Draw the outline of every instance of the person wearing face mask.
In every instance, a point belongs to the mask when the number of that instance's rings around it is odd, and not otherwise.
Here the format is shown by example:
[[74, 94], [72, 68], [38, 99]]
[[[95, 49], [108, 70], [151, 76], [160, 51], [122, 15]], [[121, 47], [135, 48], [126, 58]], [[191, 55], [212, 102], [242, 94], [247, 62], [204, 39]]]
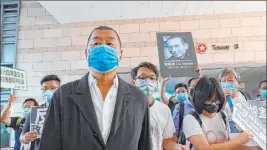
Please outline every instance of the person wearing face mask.
[[178, 139], [175, 139], [176, 142], [179, 138], [180, 132], [181, 134], [183, 130], [182, 129], [183, 119], [185, 115], [194, 110], [194, 108], [191, 102], [187, 85], [183, 83], [180, 83], [175, 86], [175, 96], [177, 100], [178, 102], [179, 100], [179, 104], [176, 104], [173, 113], [173, 120], [175, 127], [176, 130], [175, 135], [176, 135]]
[[199, 80], [200, 80], [201, 76], [197, 77], [196, 77], [189, 79], [187, 86], [188, 84], [189, 94], [191, 98], [193, 97], [194, 89]]
[[[49, 106], [49, 105], [51, 102], [53, 93], [59, 88], [60, 84], [60, 80], [58, 76], [56, 75], [48, 75], [44, 77], [43, 77], [40, 83], [41, 84], [42, 96], [41, 94], [42, 99], [44, 102], [45, 103], [39, 106]], [[20, 139], [21, 143], [26, 144], [27, 144], [31, 143], [30, 148], [30, 150], [38, 150], [39, 148], [40, 141], [39, 137], [37, 140], [37, 135], [35, 131], [30, 131], [30, 117], [31, 111], [26, 119], [22, 132], [21, 136], [20, 134]]]
[[265, 100], [267, 100], [267, 80], [262, 80], [264, 81], [261, 81], [258, 87], [258, 96], [257, 100], [267, 101]]
[[148, 98], [148, 100], [150, 108], [150, 123], [152, 139], [152, 150], [160, 150], [164, 149], [169, 150], [179, 150], [177, 149], [184, 150], [189, 150], [188, 147], [178, 144], [172, 141], [173, 134], [175, 131], [174, 125], [172, 120], [171, 113], [167, 105], [164, 104], [154, 99], [154, 93], [158, 92], [158, 82], [159, 72], [156, 67], [156, 66], [148, 62], [142, 62], [136, 67], [132, 69], [131, 74], [133, 85], [134, 85], [140, 89]]
[[[164, 104], [168, 105], [168, 106], [171, 110], [172, 114], [176, 104], [178, 104], [178, 102], [176, 98], [176, 96], [169, 97], [171, 98], [169, 100], [168, 97], [166, 95], [165, 91], [167, 80], [168, 82], [171, 78], [171, 74], [169, 77], [163, 77], [162, 80], [161, 87], [160, 96], [161, 100]], [[201, 69], [201, 68], [198, 64], [194, 69], [194, 71], [198, 72], [199, 76], [195, 78], [197, 79], [196, 80], [202, 76]], [[175, 94], [175, 91], [174, 92]]]
[[29, 98], [24, 101], [22, 106], [23, 110], [21, 116], [17, 117], [11, 117], [12, 115], [13, 108], [13, 104], [16, 100], [15, 96], [13, 95], [9, 95], [8, 100], [9, 103], [8, 104], [6, 108], [2, 111], [1, 116], [1, 122], [7, 126], [5, 127], [8, 127], [13, 128], [15, 132], [15, 137], [14, 135], [15, 141], [14, 150], [20, 150], [21, 144], [19, 138], [21, 134], [25, 121], [25, 119], [29, 113], [32, 106], [38, 106], [38, 104], [35, 99], [31, 98]]
[[194, 106], [194, 111], [185, 116], [183, 126], [183, 130], [186, 138], [190, 143], [190, 147], [193, 150], [224, 150], [228, 149], [233, 150], [238, 150], [242, 145], [252, 139], [252, 135], [250, 131], [240, 133], [238, 136], [231, 140], [229, 134], [229, 129], [228, 120], [225, 114], [221, 111], [225, 104], [226, 98], [220, 84], [215, 78], [210, 78], [204, 77], [200, 79], [195, 88], [192, 101]]
[[[240, 132], [242, 132], [242, 130], [232, 119], [232, 115], [234, 107], [235, 104], [237, 100], [245, 102], [248, 100], [250, 100], [249, 96], [245, 96], [248, 94], [245, 94], [239, 90], [241, 82], [240, 75], [232, 68], [224, 68], [219, 74], [219, 81], [221, 82], [221, 86], [226, 96], [226, 100], [227, 102], [225, 106], [224, 111], [228, 118], [229, 118], [230, 134], [231, 138], [234, 138], [239, 135]], [[250, 141], [244, 145], [243, 149], [250, 150], [258, 150], [260, 149], [258, 145], [253, 141], [254, 140]]]
[[80, 79], [66, 84], [60, 87], [54, 94], [46, 116], [46, 122], [44, 123], [42, 136], [40, 146], [40, 150], [151, 150], [151, 139], [149, 123], [149, 108], [146, 96], [137, 88], [132, 85], [125, 82], [117, 75], [117, 69], [123, 56], [122, 44], [118, 33], [112, 28], [105, 26], [99, 26], [92, 31], [88, 39], [85, 54], [90, 72], [89, 72]]

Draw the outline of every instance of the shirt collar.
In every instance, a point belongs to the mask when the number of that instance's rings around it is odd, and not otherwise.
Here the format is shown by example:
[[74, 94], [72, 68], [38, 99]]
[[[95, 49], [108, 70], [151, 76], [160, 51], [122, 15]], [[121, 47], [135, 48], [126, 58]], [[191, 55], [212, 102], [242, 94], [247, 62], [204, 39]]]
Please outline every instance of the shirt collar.
[[[89, 73], [88, 77], [89, 87], [93, 86], [91, 85], [96, 85], [97, 84], [97, 80], [93, 77], [91, 73]], [[118, 88], [119, 83], [118, 78], [118, 76], [116, 75], [113, 81], [113, 86], [116, 88]]]

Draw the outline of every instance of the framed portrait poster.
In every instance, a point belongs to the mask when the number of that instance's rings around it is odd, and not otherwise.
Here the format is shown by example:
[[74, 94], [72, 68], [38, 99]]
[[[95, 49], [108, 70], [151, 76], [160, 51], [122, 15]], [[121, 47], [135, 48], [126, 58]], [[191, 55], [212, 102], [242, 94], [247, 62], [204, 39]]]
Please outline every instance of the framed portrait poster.
[[157, 33], [157, 38], [158, 50], [161, 76], [168, 76], [171, 74], [172, 77], [194, 77], [198, 76], [198, 72], [194, 71], [194, 69], [198, 64], [192, 36], [191, 32], [160, 32], [162, 33]]

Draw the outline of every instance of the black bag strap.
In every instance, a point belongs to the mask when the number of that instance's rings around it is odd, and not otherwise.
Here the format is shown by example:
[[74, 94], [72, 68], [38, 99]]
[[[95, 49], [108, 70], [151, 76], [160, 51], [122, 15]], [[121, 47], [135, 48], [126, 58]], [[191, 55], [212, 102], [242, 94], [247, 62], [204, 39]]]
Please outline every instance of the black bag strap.
[[239, 90], [239, 92], [246, 98], [246, 102], [247, 100], [251, 100], [251, 96], [250, 95], [247, 91], [243, 90]]
[[225, 113], [223, 111], [219, 112], [221, 113], [221, 116], [225, 124], [225, 125], [227, 129], [227, 124], [226, 117]]
[[180, 107], [179, 112], [179, 132], [177, 133], [180, 133], [181, 128], [184, 116], [184, 105], [185, 107], [184, 103], [180, 103], [179, 106]]
[[[195, 119], [199, 122], [201, 129], [202, 127], [202, 122], [197, 112], [193, 111], [188, 114], [190, 114], [195, 117]], [[226, 117], [225, 113], [223, 111], [219, 112], [221, 113], [221, 116], [225, 124], [225, 125], [227, 129], [227, 124]], [[191, 149], [193, 146], [191, 143], [190, 144], [189, 148]]]
[[[198, 114], [197, 112], [193, 111], [192, 110], [189, 114], [193, 116], [198, 122], [201, 128], [202, 128], [202, 123], [201, 119]], [[191, 149], [193, 146], [190, 142], [189, 148]]]
[[197, 112], [193, 111], [192, 110], [189, 114], [193, 116], [199, 123], [201, 128], [202, 128], [202, 122]]

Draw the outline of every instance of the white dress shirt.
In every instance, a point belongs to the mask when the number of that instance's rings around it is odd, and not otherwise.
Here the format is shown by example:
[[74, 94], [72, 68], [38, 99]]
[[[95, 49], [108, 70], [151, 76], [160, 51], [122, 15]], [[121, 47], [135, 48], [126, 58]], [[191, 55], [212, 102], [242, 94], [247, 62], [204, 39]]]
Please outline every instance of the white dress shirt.
[[112, 86], [108, 92], [104, 101], [101, 93], [97, 85], [97, 81], [96, 80], [92, 75], [93, 74], [89, 74], [89, 87], [93, 104], [96, 114], [98, 123], [103, 139], [106, 145], [109, 136], [112, 122], [114, 112], [115, 108], [118, 90], [118, 86], [119, 84], [117, 75], [113, 81], [113, 85]]

